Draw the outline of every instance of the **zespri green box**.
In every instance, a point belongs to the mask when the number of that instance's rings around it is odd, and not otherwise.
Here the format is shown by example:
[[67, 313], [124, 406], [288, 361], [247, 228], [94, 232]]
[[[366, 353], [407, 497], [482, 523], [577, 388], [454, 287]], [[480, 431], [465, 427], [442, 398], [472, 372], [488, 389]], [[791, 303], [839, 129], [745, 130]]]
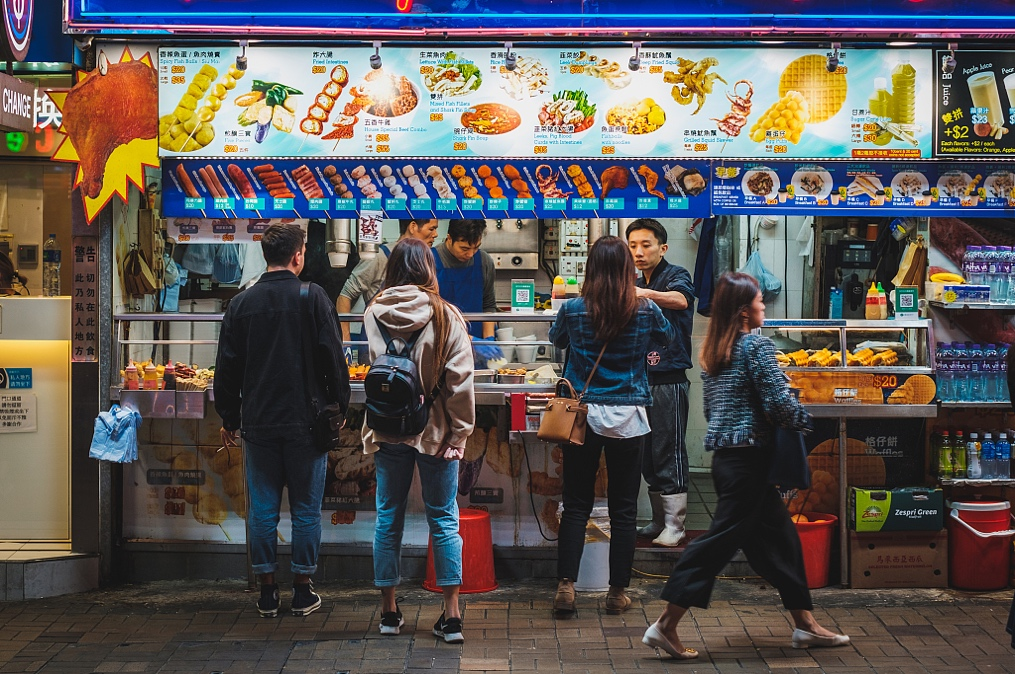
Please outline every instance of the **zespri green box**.
[[910, 531], [940, 531], [944, 524], [944, 502], [942, 490], [919, 487], [899, 488], [887, 490], [881, 489], [865, 489], [853, 487], [850, 494], [849, 523], [850, 529], [859, 532]]

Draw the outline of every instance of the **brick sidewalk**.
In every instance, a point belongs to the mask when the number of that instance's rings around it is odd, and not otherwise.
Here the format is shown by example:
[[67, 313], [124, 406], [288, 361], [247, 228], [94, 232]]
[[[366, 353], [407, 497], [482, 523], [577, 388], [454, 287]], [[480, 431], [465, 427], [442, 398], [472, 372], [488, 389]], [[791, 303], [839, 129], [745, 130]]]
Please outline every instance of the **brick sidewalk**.
[[820, 622], [848, 633], [854, 641], [849, 647], [824, 650], [792, 650], [788, 614], [778, 607], [776, 593], [756, 579], [719, 581], [711, 608], [692, 612], [680, 631], [685, 644], [703, 651], [699, 661], [679, 662], [662, 659], [639, 642], [646, 625], [663, 607], [657, 596], [662, 580], [638, 580], [632, 590], [634, 607], [621, 617], [598, 610], [606, 595], [579, 594], [579, 614], [571, 620], [555, 620], [549, 611], [553, 585], [544, 581], [504, 583], [496, 592], [464, 597], [466, 644], [454, 646], [441, 643], [429, 632], [440, 611], [438, 596], [407, 584], [401, 607], [407, 623], [400, 637], [381, 637], [377, 632], [379, 596], [372, 588], [348, 584], [319, 585], [325, 607], [306, 618], [260, 619], [253, 607], [254, 597], [242, 582], [162, 582], [50, 599], [0, 603], [0, 672], [39, 672], [55, 674], [93, 674], [99, 672], [150, 672], [213, 673], [283, 672], [287, 674], [509, 672], [581, 674], [699, 672], [870, 672], [885, 673], [994, 672], [1015, 674], [1015, 654], [1004, 628], [1012, 592], [973, 594], [933, 590], [854, 591], [829, 588], [814, 592]]

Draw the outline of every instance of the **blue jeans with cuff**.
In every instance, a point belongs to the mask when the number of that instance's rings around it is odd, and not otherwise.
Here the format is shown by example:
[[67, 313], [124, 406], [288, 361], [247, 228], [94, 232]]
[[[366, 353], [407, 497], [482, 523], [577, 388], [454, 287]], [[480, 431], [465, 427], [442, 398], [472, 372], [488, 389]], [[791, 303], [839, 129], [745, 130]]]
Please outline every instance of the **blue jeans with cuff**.
[[392, 587], [401, 584], [400, 557], [407, 500], [415, 469], [419, 471], [426, 516], [432, 540], [436, 585], [443, 587], [456, 586], [462, 584], [462, 540], [459, 534], [459, 511], [457, 501], [459, 461], [448, 461], [443, 458], [421, 453], [415, 448], [402, 444], [380, 443], [378, 451], [374, 454], [377, 481], [376, 496], [377, 515], [373, 548], [374, 584], [378, 587]]
[[292, 530], [291, 542], [291, 569], [294, 574], [311, 575], [316, 571], [322, 533], [321, 512], [327, 469], [327, 454], [319, 452], [314, 446], [310, 437], [260, 438], [254, 440], [245, 436], [245, 446], [247, 487], [250, 498], [249, 526], [252, 567], [254, 573], [260, 575], [278, 571], [277, 554], [278, 529], [283, 488], [287, 487]]

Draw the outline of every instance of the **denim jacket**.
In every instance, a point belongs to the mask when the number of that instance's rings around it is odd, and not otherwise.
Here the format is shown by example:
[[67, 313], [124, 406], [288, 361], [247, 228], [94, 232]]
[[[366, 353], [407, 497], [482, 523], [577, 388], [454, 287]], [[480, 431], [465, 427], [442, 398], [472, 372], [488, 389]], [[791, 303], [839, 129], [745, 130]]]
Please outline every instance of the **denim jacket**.
[[[648, 383], [645, 355], [649, 350], [650, 344], [667, 345], [675, 338], [675, 330], [657, 305], [649, 300], [642, 300], [638, 312], [622, 333], [608, 345], [583, 400], [587, 403], [614, 405], [651, 405], [652, 401]], [[570, 348], [564, 375], [580, 394], [603, 346], [595, 337], [584, 298], [577, 298], [568, 301], [561, 307], [549, 332], [550, 340], [559, 348]]]

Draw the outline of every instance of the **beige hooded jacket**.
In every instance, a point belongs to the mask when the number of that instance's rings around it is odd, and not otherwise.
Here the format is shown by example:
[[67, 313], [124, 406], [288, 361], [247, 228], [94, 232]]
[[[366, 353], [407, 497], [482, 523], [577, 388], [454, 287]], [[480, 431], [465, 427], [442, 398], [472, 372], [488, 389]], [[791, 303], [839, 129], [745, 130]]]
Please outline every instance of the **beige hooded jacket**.
[[[451, 323], [448, 346], [450, 357], [445, 369], [446, 373], [445, 384], [430, 410], [427, 426], [419, 436], [411, 438], [385, 436], [363, 425], [362, 433], [365, 453], [377, 452], [379, 442], [401, 443], [414, 447], [420, 452], [435, 456], [444, 446], [464, 447], [475, 426], [474, 367], [471, 339], [457, 309], [449, 305], [447, 309]], [[412, 357], [419, 370], [424, 388], [429, 390], [435, 380], [436, 355], [434, 351], [434, 327], [431, 321], [432, 312], [427, 295], [414, 285], [393, 287], [383, 290], [365, 312], [364, 321], [371, 362], [384, 352], [386, 345], [374, 319], [381, 322], [393, 337], [407, 337], [420, 328], [425, 328], [412, 352]]]

